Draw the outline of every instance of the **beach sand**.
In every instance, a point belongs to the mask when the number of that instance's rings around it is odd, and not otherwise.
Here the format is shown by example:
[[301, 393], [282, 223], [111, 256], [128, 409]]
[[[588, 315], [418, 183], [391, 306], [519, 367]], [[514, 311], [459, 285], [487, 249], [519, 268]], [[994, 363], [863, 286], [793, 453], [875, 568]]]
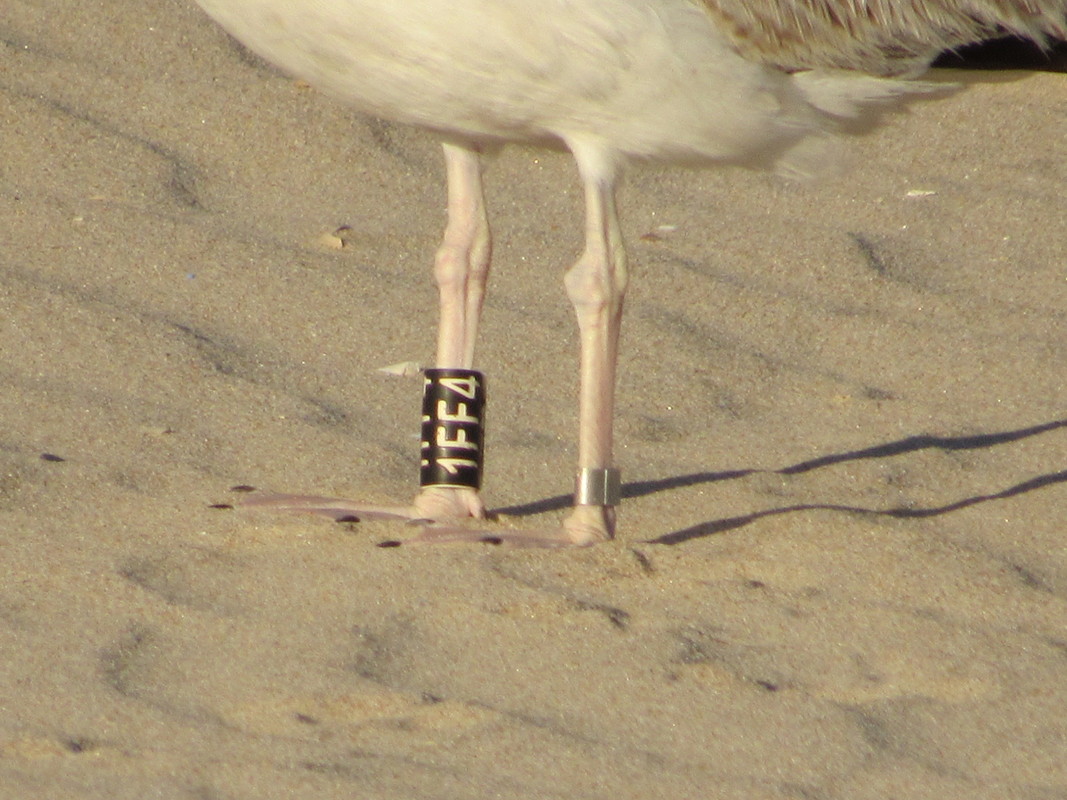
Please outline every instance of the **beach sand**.
[[[528, 551], [479, 546], [380, 549], [375, 543], [408, 533], [402, 526], [269, 516], [209, 507], [234, 501], [231, 485], [404, 502], [416, 488], [420, 380], [378, 373], [386, 364], [431, 361], [436, 314], [430, 263], [444, 220], [443, 164], [432, 136], [358, 116], [244, 54], [188, 0], [6, 0], [0, 30], [0, 798], [20, 799], [699, 798], [750, 800], [1049, 800], [1067, 795], [1067, 75], [1017, 72], [963, 73], [967, 90], [894, 116], [875, 134], [845, 143], [854, 163], [842, 177], [804, 185], [750, 172], [634, 168], [622, 196], [633, 274], [623, 335], [617, 434], [625, 497], [616, 541], [580, 551]], [[487, 182], [498, 245], [478, 362], [490, 379], [486, 499], [515, 525], [552, 523], [565, 513], [575, 461], [577, 339], [561, 276], [581, 246], [581, 192], [567, 156], [512, 148], [492, 163]]]

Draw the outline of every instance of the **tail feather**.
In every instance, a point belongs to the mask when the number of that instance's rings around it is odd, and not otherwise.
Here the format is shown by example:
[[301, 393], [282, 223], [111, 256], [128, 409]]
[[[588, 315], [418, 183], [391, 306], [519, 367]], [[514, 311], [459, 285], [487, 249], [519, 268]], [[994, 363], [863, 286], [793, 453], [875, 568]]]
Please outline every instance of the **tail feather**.
[[861, 121], [890, 109], [909, 99], [950, 93], [959, 88], [957, 84], [875, 77], [856, 72], [828, 70], [812, 70], [793, 74], [793, 79], [807, 102], [819, 110], [839, 120]]
[[805, 102], [820, 113], [820, 122], [781, 154], [775, 166], [775, 173], [794, 179], [808, 179], [838, 174], [846, 168], [848, 159], [838, 140], [839, 134], [862, 134], [874, 129], [884, 115], [898, 109], [906, 102], [942, 96], [960, 89], [959, 84], [882, 78], [854, 72], [834, 70], [812, 70], [791, 75]]

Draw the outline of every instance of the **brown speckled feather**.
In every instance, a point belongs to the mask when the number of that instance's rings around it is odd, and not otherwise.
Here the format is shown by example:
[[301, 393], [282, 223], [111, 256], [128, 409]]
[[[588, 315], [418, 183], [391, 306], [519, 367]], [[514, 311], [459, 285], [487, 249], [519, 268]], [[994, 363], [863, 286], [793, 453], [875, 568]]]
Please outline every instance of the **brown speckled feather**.
[[750, 0], [700, 0], [742, 56], [787, 70], [822, 68], [857, 70], [875, 75], [904, 75], [921, 72], [939, 52], [1003, 34], [1015, 34], [1043, 42], [1050, 38], [1067, 38], [1067, 0], [1053, 2], [1033, 0], [778, 0], [774, 2], [754, 2]]

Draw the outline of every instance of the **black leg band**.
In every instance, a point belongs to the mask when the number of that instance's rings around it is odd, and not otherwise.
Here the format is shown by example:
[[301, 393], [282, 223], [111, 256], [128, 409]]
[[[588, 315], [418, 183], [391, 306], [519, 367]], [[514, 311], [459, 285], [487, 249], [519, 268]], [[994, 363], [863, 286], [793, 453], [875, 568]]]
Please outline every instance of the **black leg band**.
[[486, 396], [484, 376], [478, 371], [463, 369], [426, 369], [422, 409], [420, 487], [453, 487], [480, 488], [483, 459], [483, 427]]

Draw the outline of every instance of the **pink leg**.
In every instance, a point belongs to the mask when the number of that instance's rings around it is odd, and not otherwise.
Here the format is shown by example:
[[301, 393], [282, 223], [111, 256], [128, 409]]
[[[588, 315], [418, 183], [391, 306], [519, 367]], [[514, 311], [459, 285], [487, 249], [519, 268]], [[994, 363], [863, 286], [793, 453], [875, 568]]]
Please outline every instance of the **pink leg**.
[[[444, 147], [448, 186], [448, 222], [442, 243], [437, 252], [434, 273], [439, 292], [440, 309], [436, 366], [442, 368], [472, 369], [477, 334], [491, 258], [491, 239], [484, 198], [480, 157], [476, 149], [446, 143]], [[472, 517], [484, 518], [485, 506], [476, 490], [463, 488], [423, 488], [414, 501], [417, 516], [431, 519]]]
[[436, 367], [472, 369], [477, 333], [491, 258], [491, 240], [483, 193], [480, 157], [477, 150], [446, 143], [444, 147], [448, 186], [448, 222], [442, 243], [437, 252], [434, 272], [440, 296], [440, 313]]
[[[576, 311], [581, 337], [581, 356], [579, 434], [579, 471], [574, 508], [561, 527], [532, 530], [488, 529], [484, 526], [429, 523], [403, 545], [469, 541], [533, 547], [585, 546], [613, 537], [620, 482], [612, 460], [612, 431], [618, 342], [627, 274], [615, 200], [617, 165], [613, 153], [596, 142], [570, 141], [584, 183], [586, 202], [586, 242], [583, 254], [566, 275], [565, 286]], [[476, 333], [490, 260], [490, 236], [485, 211], [477, 150], [449, 144], [445, 146], [449, 191], [449, 223], [436, 259], [435, 274], [440, 292], [441, 313], [437, 357], [438, 367], [472, 368]], [[252, 499], [248, 503], [283, 510], [315, 512], [340, 520], [349, 515], [434, 520], [484, 516], [484, 506], [475, 490], [431, 487], [420, 492], [411, 508], [372, 507], [334, 499], [275, 495]]]
[[[446, 142], [444, 146], [448, 191], [448, 221], [443, 240], [436, 254], [434, 274], [439, 291], [440, 311], [436, 363], [438, 367], [472, 369], [477, 331], [491, 258], [491, 240], [483, 193], [480, 157], [477, 149]], [[427, 488], [420, 491], [411, 506], [376, 506], [335, 498], [297, 495], [263, 494], [250, 496], [241, 505], [271, 510], [313, 513], [337, 519], [349, 518], [450, 519], [485, 516], [485, 508], [476, 490], [461, 488]]]
[[596, 144], [570, 143], [584, 182], [586, 202], [586, 240], [584, 253], [566, 276], [566, 289], [576, 311], [581, 337], [581, 379], [579, 425], [579, 473], [576, 505], [563, 526], [575, 544], [587, 544], [611, 538], [615, 523], [615, 505], [618, 501], [619, 475], [613, 464], [613, 424], [618, 346], [624, 299], [628, 276], [616, 205], [617, 164], [613, 153]]
[[450, 541], [492, 541], [502, 544], [541, 547], [582, 546], [610, 539], [614, 533], [615, 511], [619, 490], [619, 474], [613, 467], [613, 426], [615, 379], [619, 336], [627, 277], [626, 263], [616, 205], [617, 164], [613, 153], [596, 143], [576, 142], [570, 143], [584, 182], [586, 203], [586, 239], [584, 253], [566, 275], [565, 286], [576, 311], [581, 337], [581, 356], [579, 434], [579, 473], [575, 507], [559, 529], [478, 531], [460, 527], [436, 526], [426, 527], [411, 543]]

